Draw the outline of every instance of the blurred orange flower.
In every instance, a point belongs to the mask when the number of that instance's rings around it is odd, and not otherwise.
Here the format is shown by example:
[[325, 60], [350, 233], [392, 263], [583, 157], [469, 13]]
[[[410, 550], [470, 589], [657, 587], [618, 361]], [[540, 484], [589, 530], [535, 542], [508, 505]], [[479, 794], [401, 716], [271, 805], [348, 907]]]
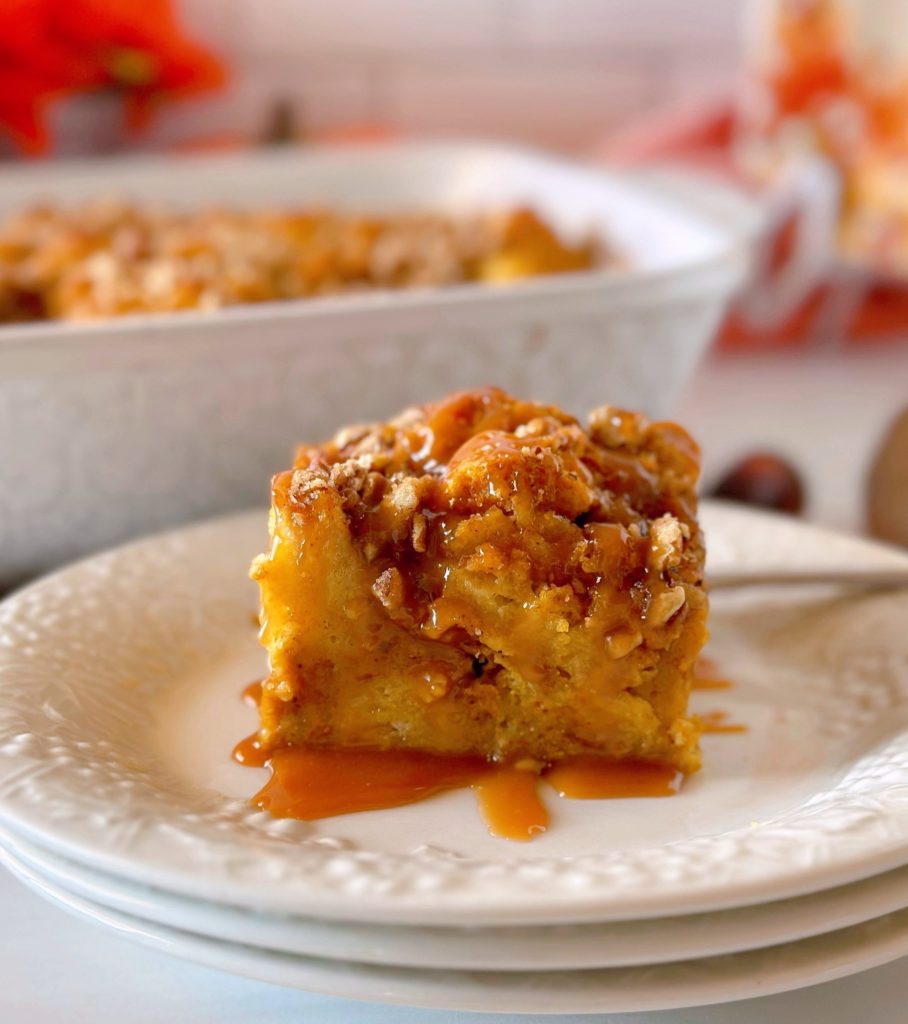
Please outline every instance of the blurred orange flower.
[[50, 142], [44, 120], [48, 104], [69, 93], [97, 89], [116, 89], [123, 94], [127, 128], [135, 132], [146, 126], [157, 104], [222, 86], [228, 78], [223, 63], [207, 49], [184, 34], [171, 0], [5, 0], [0, 5], [0, 128], [24, 151], [35, 156], [47, 151]]

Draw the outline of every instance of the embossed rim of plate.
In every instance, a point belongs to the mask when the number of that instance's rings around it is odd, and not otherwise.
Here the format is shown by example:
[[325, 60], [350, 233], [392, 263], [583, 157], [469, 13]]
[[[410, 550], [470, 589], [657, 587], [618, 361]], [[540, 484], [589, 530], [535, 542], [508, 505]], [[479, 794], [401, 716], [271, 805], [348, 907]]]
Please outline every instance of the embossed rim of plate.
[[97, 904], [68, 892], [2, 849], [0, 860], [26, 886], [69, 912], [98, 923], [139, 944], [215, 969], [306, 991], [375, 1002], [460, 1011], [542, 1014], [613, 1013], [666, 1010], [728, 1002], [789, 991], [841, 978], [896, 960], [908, 950], [908, 911], [898, 911], [864, 923], [801, 941], [709, 958], [652, 965], [551, 972], [426, 970], [322, 960], [208, 938], [157, 924]]
[[[341, 848], [329, 838], [297, 839], [274, 828], [263, 831], [261, 817], [244, 802], [192, 791], [142, 752], [117, 748], [107, 737], [129, 719], [140, 737], [142, 704], [194, 658], [212, 657], [249, 613], [248, 591], [240, 589], [246, 557], [262, 540], [262, 513], [251, 513], [162, 534], [78, 563], [21, 591], [0, 604], [0, 819], [35, 842], [106, 871], [173, 891], [232, 904], [336, 919], [406, 923], [529, 924], [667, 916], [790, 897], [853, 881], [908, 862], [908, 733], [895, 737], [880, 758], [849, 774], [793, 812], [757, 828], [680, 840], [647, 850], [533, 860], [454, 858], [430, 850], [404, 855]], [[904, 564], [904, 557], [887, 549], [771, 516], [707, 505], [703, 515], [720, 551], [736, 538], [760, 538], [755, 548], [730, 553], [744, 566], [771, 551], [785, 564], [814, 555], [872, 567]]]
[[814, 937], [863, 923], [908, 908], [908, 867], [812, 895], [700, 915], [630, 921], [492, 929], [427, 928], [329, 921], [253, 911], [188, 898], [111, 876], [57, 856], [0, 829], [0, 851], [60, 889], [98, 905], [155, 924], [206, 937], [294, 955], [415, 969], [450, 969], [462, 971], [556, 971], [641, 966], [691, 960], [762, 949]]

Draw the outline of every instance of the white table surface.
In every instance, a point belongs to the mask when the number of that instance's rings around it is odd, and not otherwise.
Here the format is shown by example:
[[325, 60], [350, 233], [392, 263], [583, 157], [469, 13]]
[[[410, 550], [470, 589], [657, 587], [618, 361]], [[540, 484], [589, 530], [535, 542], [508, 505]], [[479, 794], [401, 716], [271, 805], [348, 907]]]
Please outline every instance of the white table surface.
[[[360, 1024], [462, 1024], [474, 1020], [542, 1021], [554, 1018], [484, 1016], [378, 1006], [286, 990], [197, 967], [141, 947], [73, 917], [31, 894], [0, 868], [0, 1021], [18, 1024], [216, 1024], [356, 1022]], [[809, 517], [845, 529], [858, 529], [862, 520], [861, 481], [870, 454], [894, 411], [908, 400], [908, 345], [872, 352], [714, 361], [705, 367], [685, 397], [678, 416], [703, 442], [707, 481], [739, 455], [755, 447], [774, 447], [790, 454], [806, 473], [811, 495]], [[792, 993], [712, 1007], [659, 1013], [559, 1018], [566, 1021], [598, 1021], [610, 1024], [807, 1024], [816, 1020], [828, 1024], [894, 1024], [905, 1019], [908, 1002], [908, 963], [907, 959], [854, 977]]]

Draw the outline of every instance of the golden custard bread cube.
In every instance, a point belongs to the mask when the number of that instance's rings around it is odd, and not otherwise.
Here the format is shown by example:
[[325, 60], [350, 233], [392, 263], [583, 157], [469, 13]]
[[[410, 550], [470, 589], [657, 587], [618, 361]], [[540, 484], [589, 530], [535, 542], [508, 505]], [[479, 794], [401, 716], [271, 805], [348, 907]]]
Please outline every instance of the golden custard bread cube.
[[274, 478], [270, 552], [256, 559], [252, 573], [262, 589], [262, 640], [270, 655], [270, 673], [262, 687], [260, 740], [266, 750], [286, 745], [411, 749], [442, 754], [476, 754], [498, 762], [529, 758], [546, 764], [575, 754], [661, 761], [690, 773], [699, 767], [698, 730], [686, 713], [695, 660], [706, 637], [707, 600], [703, 585], [704, 546], [696, 518], [697, 447], [680, 427], [608, 407], [593, 411], [585, 428], [561, 410], [512, 398], [496, 388], [456, 395], [405, 413], [387, 423], [348, 428], [325, 444], [300, 449], [295, 468]]

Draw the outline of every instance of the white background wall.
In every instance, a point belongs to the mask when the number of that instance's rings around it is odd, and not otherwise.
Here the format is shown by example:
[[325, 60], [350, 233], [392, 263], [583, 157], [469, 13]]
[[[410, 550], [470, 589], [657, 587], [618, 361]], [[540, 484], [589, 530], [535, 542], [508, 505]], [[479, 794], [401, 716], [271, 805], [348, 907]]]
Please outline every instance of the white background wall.
[[269, 105], [280, 96], [292, 99], [308, 129], [316, 131], [347, 122], [381, 121], [413, 133], [493, 135], [567, 149], [581, 148], [641, 112], [680, 97], [710, 92], [731, 80], [737, 57], [739, 24], [746, 0], [178, 0], [186, 23], [198, 36], [224, 55], [234, 70], [234, 84], [228, 98], [204, 100], [172, 109], [155, 129], [151, 143], [175, 143], [198, 133], [229, 129], [257, 135]]

